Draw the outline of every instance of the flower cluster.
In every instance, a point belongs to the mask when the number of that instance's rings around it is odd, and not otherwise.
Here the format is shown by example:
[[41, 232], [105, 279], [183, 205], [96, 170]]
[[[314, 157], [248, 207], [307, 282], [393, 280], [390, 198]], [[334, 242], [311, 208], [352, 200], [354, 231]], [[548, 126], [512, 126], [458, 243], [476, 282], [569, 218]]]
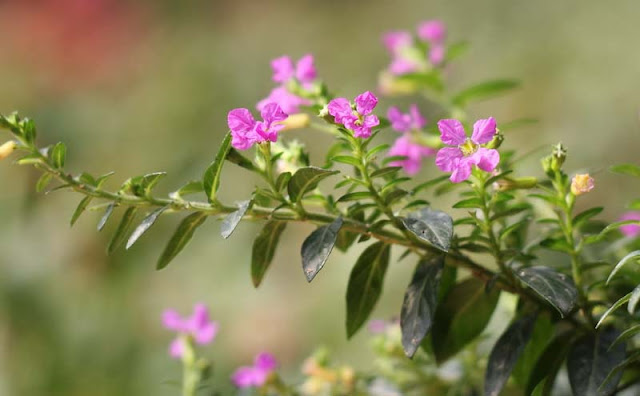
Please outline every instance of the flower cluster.
[[193, 313], [190, 317], [182, 318], [177, 311], [171, 309], [164, 312], [162, 318], [165, 328], [179, 333], [179, 336], [170, 344], [169, 351], [170, 355], [175, 358], [181, 358], [185, 352], [185, 336], [189, 337], [197, 343], [203, 345], [207, 344], [213, 341], [218, 331], [218, 323], [210, 320], [207, 308], [204, 304], [195, 304]]
[[495, 119], [491, 117], [487, 119], [480, 119], [474, 123], [472, 136], [468, 138], [461, 122], [454, 119], [445, 119], [438, 122], [442, 143], [456, 147], [445, 147], [440, 149], [436, 156], [436, 164], [439, 169], [445, 172], [451, 172], [450, 180], [456, 184], [469, 178], [474, 165], [485, 172], [493, 172], [500, 160], [500, 156], [497, 150], [480, 146], [492, 141], [497, 132]]
[[431, 148], [416, 142], [415, 134], [419, 132], [426, 124], [426, 121], [419, 111], [418, 106], [414, 104], [410, 106], [409, 113], [404, 114], [396, 107], [391, 107], [388, 111], [387, 115], [393, 129], [403, 134], [394, 142], [388, 153], [389, 156], [402, 156], [406, 159], [391, 162], [390, 165], [395, 166], [401, 166], [410, 175], [416, 175], [421, 168], [422, 158], [435, 154], [435, 150]]
[[287, 115], [294, 114], [300, 112], [300, 106], [306, 106], [312, 104], [309, 100], [301, 97], [291, 92], [291, 85], [296, 86], [304, 90], [311, 90], [313, 84], [316, 80], [317, 74], [314, 64], [314, 59], [312, 55], [308, 54], [297, 61], [295, 65], [290, 56], [284, 56], [274, 59], [271, 63], [273, 73], [272, 80], [280, 85], [271, 91], [268, 97], [260, 101], [257, 105], [257, 109], [261, 111], [270, 103], [277, 103]]
[[371, 136], [372, 128], [380, 124], [380, 122], [377, 116], [372, 113], [378, 102], [377, 98], [373, 93], [366, 91], [355, 98], [353, 106], [347, 98], [335, 98], [328, 103], [327, 109], [329, 114], [334, 117], [334, 123], [341, 124], [346, 128], [352, 131], [354, 136], [358, 138], [367, 138]]
[[261, 387], [266, 383], [269, 376], [277, 367], [277, 362], [271, 354], [264, 352], [262, 352], [255, 357], [253, 366], [244, 366], [237, 369], [232, 375], [232, 381], [238, 388]]
[[[417, 33], [420, 43], [416, 43], [412, 34], [407, 31], [393, 31], [385, 33], [383, 37], [383, 42], [392, 57], [392, 61], [389, 67], [389, 72], [395, 75], [400, 75], [427, 69], [429, 65], [434, 66], [438, 66], [443, 63], [445, 55], [445, 50], [446, 28], [443, 22], [436, 20], [421, 22], [417, 29]], [[425, 55], [423, 47], [426, 43], [428, 47], [428, 51]]]
[[256, 121], [249, 110], [245, 108], [232, 109], [228, 114], [228, 126], [231, 131], [232, 137], [232, 146], [239, 150], [246, 150], [256, 143], [262, 143], [268, 141], [273, 142], [277, 141], [277, 133], [285, 127], [281, 122], [287, 119], [287, 115], [277, 103], [268, 103], [262, 108], [261, 115], [264, 121]]

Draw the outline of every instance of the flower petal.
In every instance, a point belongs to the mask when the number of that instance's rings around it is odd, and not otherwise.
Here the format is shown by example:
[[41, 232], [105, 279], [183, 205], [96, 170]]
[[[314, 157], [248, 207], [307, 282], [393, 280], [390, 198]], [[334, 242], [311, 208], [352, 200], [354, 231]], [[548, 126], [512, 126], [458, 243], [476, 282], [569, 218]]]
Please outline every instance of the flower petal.
[[268, 103], [263, 107], [261, 111], [261, 115], [264, 121], [269, 125], [274, 122], [286, 120], [287, 115], [277, 103]]
[[429, 61], [431, 64], [436, 66], [441, 64], [444, 61], [445, 57], [445, 49], [444, 45], [436, 44], [438, 45], [433, 45], [429, 50]]
[[437, 153], [435, 162], [437, 167], [442, 171], [446, 172], [450, 172], [454, 170], [456, 162], [463, 158], [463, 154], [461, 150], [456, 147], [445, 147], [440, 149]]
[[327, 108], [330, 115], [334, 116], [335, 122], [338, 123], [344, 123], [343, 119], [353, 117], [351, 106], [349, 101], [345, 98], [335, 98], [329, 102]]
[[174, 339], [171, 343], [169, 347], [169, 355], [174, 358], [181, 358], [184, 352], [184, 342], [182, 338], [179, 337]]
[[500, 156], [498, 151], [494, 149], [489, 149], [481, 147], [470, 157], [470, 160], [478, 166], [482, 170], [488, 172], [492, 172], [497, 166], [500, 160]]
[[186, 327], [184, 322], [177, 311], [173, 310], [164, 311], [162, 316], [162, 320], [164, 327], [170, 330], [179, 331], [179, 332], [186, 331]]
[[299, 81], [304, 83], [314, 81], [317, 75], [316, 70], [314, 64], [314, 58], [312, 54], [307, 54], [300, 59], [297, 63], [296, 68], [296, 77]]
[[252, 367], [244, 366], [235, 370], [231, 377], [232, 382], [234, 383], [236, 387], [241, 388], [246, 388], [251, 387], [255, 385], [255, 369]]
[[228, 125], [230, 130], [237, 133], [244, 134], [248, 133], [253, 129], [256, 122], [249, 110], [245, 108], [237, 108], [229, 111], [228, 116]]
[[355, 97], [356, 110], [359, 114], [364, 115], [370, 114], [376, 106], [378, 102], [377, 98], [371, 91], [367, 91]]
[[412, 104], [409, 110], [409, 114], [412, 120], [412, 128], [415, 129], [422, 129], [426, 124], [426, 120], [421, 114], [417, 105], [416, 104]]
[[193, 335], [194, 339], [197, 343], [202, 345], [207, 344], [213, 341], [218, 331], [218, 326], [217, 322], [212, 322], [207, 323], [196, 330]]
[[273, 355], [267, 352], [261, 352], [255, 357], [254, 366], [257, 369], [264, 371], [271, 371], [277, 369], [277, 361]]
[[490, 118], [477, 120], [474, 124], [473, 131], [471, 139], [474, 143], [479, 144], [484, 144], [490, 142], [493, 138], [497, 132], [496, 127], [496, 120], [492, 117], [488, 117]]
[[[640, 225], [634, 224], [626, 224], [619, 228], [624, 235], [628, 237], [634, 237], [640, 234]], [[640, 220], [640, 212], [632, 211], [633, 212], [628, 212], [622, 215], [619, 220], [621, 221], [634, 220]]]
[[431, 20], [420, 23], [417, 29], [417, 33], [419, 38], [425, 41], [432, 43], [441, 43], [445, 40], [446, 36], [446, 26], [442, 21], [438, 20]]
[[282, 56], [271, 61], [271, 65], [273, 72], [272, 80], [278, 83], [283, 83], [287, 81], [294, 76], [295, 71], [294, 70], [293, 62], [289, 56]]
[[454, 183], [458, 183], [466, 180], [470, 177], [472, 169], [473, 163], [469, 156], [455, 161], [450, 179]]
[[401, 113], [397, 107], [393, 106], [394, 107], [389, 108], [387, 115], [393, 129], [399, 132], [406, 132], [410, 131], [410, 125], [411, 119], [405, 114]]
[[464, 143], [466, 139], [466, 136], [464, 128], [460, 121], [453, 119], [443, 119], [437, 122], [438, 128], [441, 133], [441, 139], [443, 143], [456, 146]]
[[384, 34], [382, 39], [383, 43], [388, 50], [393, 54], [399, 50], [404, 47], [410, 46], [413, 40], [411, 35], [412, 34], [406, 31], [391, 31]]
[[302, 105], [309, 105], [312, 103], [308, 100], [300, 97], [288, 91], [285, 86], [281, 86], [273, 89], [270, 93], [268, 97], [260, 101], [256, 106], [259, 111], [261, 111], [270, 103], [277, 103], [285, 114], [294, 114], [300, 111], [299, 107]]
[[401, 75], [413, 72], [418, 70], [420, 66], [416, 61], [408, 59], [402, 57], [398, 57], [393, 59], [389, 67], [390, 73], [394, 75]]

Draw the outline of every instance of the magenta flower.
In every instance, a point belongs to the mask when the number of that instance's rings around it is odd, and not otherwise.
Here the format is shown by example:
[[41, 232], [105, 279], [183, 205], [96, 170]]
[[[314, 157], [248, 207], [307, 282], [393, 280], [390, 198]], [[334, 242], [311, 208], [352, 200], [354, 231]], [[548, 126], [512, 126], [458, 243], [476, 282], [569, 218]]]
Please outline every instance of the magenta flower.
[[267, 98], [260, 101], [256, 106], [259, 111], [261, 111], [270, 103], [277, 103], [285, 114], [295, 114], [300, 112], [300, 106], [307, 106], [312, 104], [312, 102], [306, 99], [300, 97], [288, 91], [288, 89], [284, 86], [280, 86], [273, 89]]
[[391, 31], [384, 34], [382, 38], [383, 43], [388, 50], [393, 56], [403, 49], [409, 47], [413, 46], [413, 39], [410, 32], [405, 31]]
[[413, 130], [421, 130], [426, 124], [426, 120], [420, 113], [417, 104], [411, 104], [408, 114], [403, 114], [396, 106], [389, 108], [387, 115], [393, 129], [399, 132], [410, 132]]
[[355, 137], [362, 138], [367, 138], [371, 136], [371, 129], [380, 123], [378, 117], [372, 113], [378, 102], [377, 97], [368, 90], [355, 98], [355, 110], [350, 102], [344, 98], [337, 98], [330, 101], [327, 107], [329, 114], [333, 116], [336, 123], [341, 124], [352, 131]]
[[[620, 227], [620, 231], [627, 237], [637, 237], [640, 233], [640, 225], [636, 224], [628, 224]], [[640, 212], [634, 211], [624, 213], [620, 218], [619, 221], [624, 221], [633, 220], [640, 221]]]
[[228, 125], [232, 135], [232, 146], [239, 150], [246, 150], [256, 143], [262, 143], [268, 141], [275, 142], [279, 131], [285, 126], [278, 122], [287, 119], [287, 114], [275, 103], [268, 103], [262, 107], [261, 115], [264, 120], [259, 122], [254, 119], [250, 111], [244, 108], [233, 109], [228, 114]]
[[387, 329], [389, 325], [389, 322], [382, 319], [374, 319], [369, 321], [367, 328], [370, 333], [376, 335], [384, 333]]
[[[199, 303], [194, 306], [193, 314], [190, 317], [182, 318], [177, 311], [171, 309], [164, 312], [162, 319], [164, 327], [177, 332], [181, 335], [186, 335], [190, 337], [197, 343], [203, 345], [212, 342], [216, 335], [218, 330], [218, 323], [210, 320], [207, 308], [204, 304]], [[169, 354], [176, 359], [182, 357], [185, 347], [183, 338], [179, 336], [172, 341], [169, 348]]]
[[233, 373], [231, 378], [233, 383], [239, 388], [258, 387], [264, 385], [268, 377], [277, 367], [277, 363], [275, 359], [270, 353], [262, 352], [255, 357], [253, 366], [244, 366], [239, 368]]
[[438, 122], [442, 142], [457, 147], [445, 147], [439, 150], [436, 156], [436, 164], [440, 170], [451, 173], [450, 180], [455, 183], [462, 182], [470, 177], [473, 165], [486, 172], [493, 172], [500, 160], [499, 151], [480, 146], [491, 141], [497, 132], [495, 118], [477, 120], [473, 127], [473, 132], [471, 138], [467, 138], [463, 125], [456, 119], [445, 119]]
[[446, 36], [446, 26], [442, 21], [438, 20], [431, 20], [422, 22], [418, 25], [417, 32], [418, 37], [422, 40], [434, 44], [436, 43], [441, 44], [445, 42]]
[[419, 70], [421, 67], [419, 60], [414, 58], [409, 55], [414, 45], [414, 40], [410, 33], [406, 31], [392, 31], [384, 34], [382, 39], [383, 43], [393, 58], [388, 70], [395, 75], [400, 75], [410, 73]]
[[390, 162], [389, 165], [394, 166], [401, 166], [407, 174], [414, 175], [418, 173], [421, 167], [423, 157], [435, 155], [435, 149], [421, 145], [412, 141], [410, 134], [405, 134], [397, 139], [389, 150], [388, 155], [391, 156], [402, 156], [407, 157], [404, 159]]
[[307, 54], [298, 60], [295, 66], [289, 56], [284, 56], [274, 59], [271, 63], [273, 71], [273, 81], [280, 83], [285, 83], [295, 77], [300, 83], [309, 83], [314, 81], [317, 75], [314, 63], [314, 59], [311, 54]]

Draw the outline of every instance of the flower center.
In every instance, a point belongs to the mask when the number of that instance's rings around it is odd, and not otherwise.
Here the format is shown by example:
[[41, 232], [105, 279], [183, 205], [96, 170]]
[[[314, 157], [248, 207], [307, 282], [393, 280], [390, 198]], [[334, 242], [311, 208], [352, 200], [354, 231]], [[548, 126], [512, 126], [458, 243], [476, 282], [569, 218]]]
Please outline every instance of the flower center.
[[465, 157], [469, 156], [476, 152], [478, 150], [479, 146], [471, 141], [470, 139], [466, 139], [466, 140], [463, 144], [459, 145], [459, 148]]
[[356, 124], [354, 125], [361, 126], [363, 123], [363, 119], [364, 117], [356, 111], [353, 111], [353, 115], [357, 117], [357, 119], [354, 123]]

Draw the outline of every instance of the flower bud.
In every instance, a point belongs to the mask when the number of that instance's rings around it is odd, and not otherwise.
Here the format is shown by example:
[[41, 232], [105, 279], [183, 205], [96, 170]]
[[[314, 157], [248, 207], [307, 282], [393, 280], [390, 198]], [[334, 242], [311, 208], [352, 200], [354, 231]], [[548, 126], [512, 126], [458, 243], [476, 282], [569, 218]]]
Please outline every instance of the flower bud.
[[594, 187], [594, 179], [588, 174], [578, 174], [573, 177], [571, 184], [571, 193], [577, 196], [586, 193], [590, 192]]
[[493, 183], [493, 187], [498, 191], [506, 191], [518, 189], [528, 189], [535, 188], [538, 182], [537, 177], [526, 177], [522, 178], [504, 178], [497, 181]]
[[491, 149], [498, 149], [501, 145], [504, 140], [504, 137], [502, 133], [496, 128], [496, 133], [493, 138], [489, 143], [487, 143], [485, 147]]
[[8, 141], [0, 146], [0, 160], [7, 158], [14, 151], [16, 147], [16, 143], [13, 141]]
[[284, 120], [278, 123], [285, 126], [281, 131], [291, 130], [296, 129], [301, 129], [310, 126], [310, 118], [308, 114], [303, 113], [294, 114], [289, 116]]

